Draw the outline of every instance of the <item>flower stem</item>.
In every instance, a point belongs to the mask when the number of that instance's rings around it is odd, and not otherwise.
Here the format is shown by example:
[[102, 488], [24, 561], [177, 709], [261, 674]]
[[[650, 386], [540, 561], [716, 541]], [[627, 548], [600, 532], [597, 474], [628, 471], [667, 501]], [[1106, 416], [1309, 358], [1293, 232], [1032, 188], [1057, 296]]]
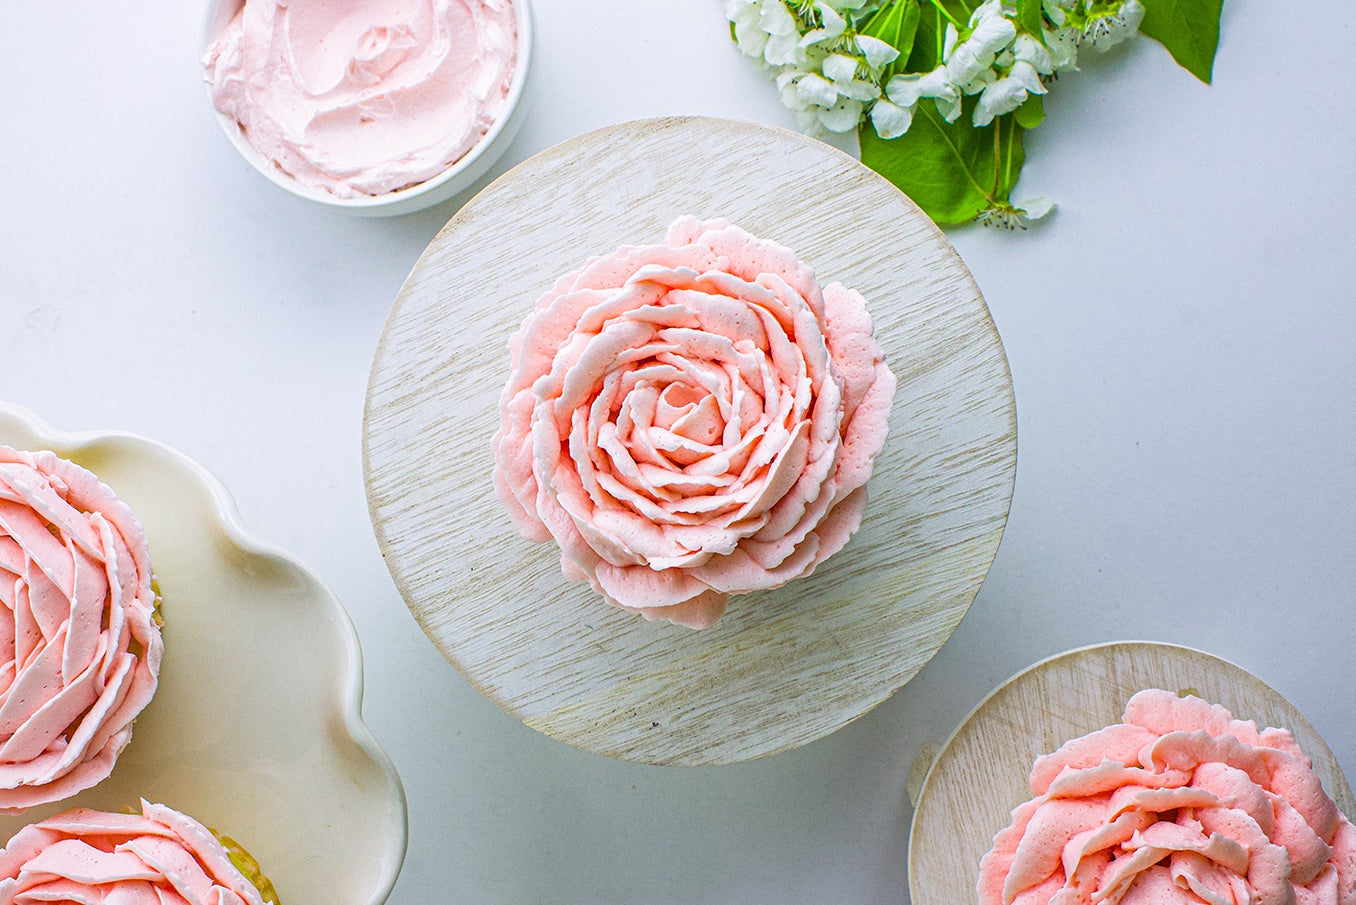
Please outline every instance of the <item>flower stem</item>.
[[962, 28], [961, 24], [946, 8], [940, 0], [929, 0], [934, 7], [953, 25], [957, 28], [958, 32]]
[[999, 117], [994, 123], [994, 183], [990, 198], [991, 203], [998, 194], [1002, 179], [1003, 158], [1001, 136], [1003, 118]]

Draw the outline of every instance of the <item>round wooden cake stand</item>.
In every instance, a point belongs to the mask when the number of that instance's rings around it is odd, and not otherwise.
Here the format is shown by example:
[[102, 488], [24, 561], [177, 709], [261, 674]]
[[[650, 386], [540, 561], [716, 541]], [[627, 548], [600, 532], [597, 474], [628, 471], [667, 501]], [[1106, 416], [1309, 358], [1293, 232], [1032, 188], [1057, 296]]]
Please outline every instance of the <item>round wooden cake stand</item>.
[[1306, 718], [1279, 693], [1241, 667], [1201, 651], [1168, 644], [1144, 642], [1120, 642], [1082, 648], [1048, 659], [1013, 677], [986, 698], [959, 727], [935, 759], [918, 799], [909, 845], [910, 901], [915, 905], [971, 905], [977, 901], [976, 885], [980, 858], [991, 848], [993, 835], [1010, 824], [1010, 811], [1031, 797], [1027, 779], [1035, 758], [1058, 748], [1064, 742], [1121, 721], [1126, 701], [1138, 690], [1154, 687], [1176, 692], [1187, 691], [1230, 710], [1236, 718], [1289, 729], [1310, 759], [1323, 786], [1347, 815], [1355, 813], [1351, 789], [1330, 749]]
[[[585, 749], [635, 762], [694, 765], [736, 762], [780, 751], [828, 734], [877, 705], [910, 679], [946, 640], [975, 597], [998, 546], [1010, 505], [1015, 467], [1015, 412], [1009, 371], [997, 333], [974, 280], [940, 232], [903, 194], [852, 158], [815, 140], [767, 126], [706, 118], [665, 118], [611, 126], [551, 148], [503, 175], [463, 207], [423, 253], [398, 296], [376, 353], [368, 390], [364, 434], [367, 495], [376, 533], [392, 575], [415, 617], [442, 653], [480, 691], [533, 728]], [[899, 379], [885, 452], [876, 461], [866, 518], [850, 544], [810, 576], [779, 589], [734, 598], [724, 619], [704, 632], [653, 622], [607, 605], [586, 584], [563, 579], [556, 545], [529, 543], [517, 533], [493, 490], [491, 438], [498, 425], [498, 399], [509, 373], [508, 339], [556, 277], [622, 245], [660, 242], [670, 222], [683, 215], [724, 219], [795, 250], [824, 283], [840, 281], [864, 294], [889, 364]]]

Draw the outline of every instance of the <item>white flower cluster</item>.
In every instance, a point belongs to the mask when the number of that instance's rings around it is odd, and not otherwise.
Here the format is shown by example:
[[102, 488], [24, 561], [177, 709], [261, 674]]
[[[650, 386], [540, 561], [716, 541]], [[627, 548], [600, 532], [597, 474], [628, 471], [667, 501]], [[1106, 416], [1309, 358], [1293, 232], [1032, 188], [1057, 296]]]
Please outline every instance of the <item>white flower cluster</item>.
[[852, 131], [857, 128], [867, 110], [881, 98], [881, 74], [900, 54], [887, 42], [855, 32], [850, 21], [863, 7], [880, 5], [869, 0], [726, 0], [726, 17], [731, 21], [737, 47], [772, 71], [783, 103], [794, 113], [801, 128], [811, 133]]
[[795, 114], [802, 129], [814, 133], [852, 131], [868, 116], [879, 136], [889, 140], [907, 132], [920, 99], [932, 99], [944, 120], [954, 122], [961, 114], [963, 96], [978, 96], [971, 115], [976, 128], [1018, 108], [1031, 95], [1045, 95], [1047, 79], [1076, 68], [1077, 52], [1085, 39], [1102, 48], [1134, 35], [1145, 13], [1141, 0], [1043, 0], [1042, 32], [1037, 35], [1018, 28], [1015, 7], [1000, 0], [985, 0], [962, 26], [952, 19], [946, 26], [941, 64], [928, 73], [901, 73], [884, 80], [884, 74], [900, 54], [892, 45], [854, 30], [870, 13], [891, 2], [918, 2], [924, 7], [937, 4], [931, 0], [725, 0], [737, 47], [772, 71], [783, 102]]

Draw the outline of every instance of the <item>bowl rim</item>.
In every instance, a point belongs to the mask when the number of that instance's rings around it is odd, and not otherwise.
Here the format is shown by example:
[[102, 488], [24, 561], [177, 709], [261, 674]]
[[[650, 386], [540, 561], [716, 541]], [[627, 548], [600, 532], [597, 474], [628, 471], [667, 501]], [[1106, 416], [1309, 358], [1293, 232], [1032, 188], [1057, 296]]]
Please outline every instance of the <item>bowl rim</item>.
[[199, 44], [198, 69], [203, 90], [214, 118], [230, 142], [253, 169], [274, 184], [296, 196], [331, 208], [354, 213], [409, 213], [445, 200], [474, 181], [500, 156], [520, 125], [522, 101], [533, 56], [534, 34], [530, 0], [508, 0], [514, 8], [517, 30], [517, 57], [508, 93], [491, 126], [467, 153], [436, 175], [418, 183], [378, 195], [363, 195], [353, 198], [340, 198], [321, 188], [307, 185], [290, 176], [264, 157], [245, 137], [236, 119], [220, 112], [212, 99], [210, 83], [203, 76], [202, 56], [220, 31], [244, 6], [247, 0], [209, 0], [205, 10]]

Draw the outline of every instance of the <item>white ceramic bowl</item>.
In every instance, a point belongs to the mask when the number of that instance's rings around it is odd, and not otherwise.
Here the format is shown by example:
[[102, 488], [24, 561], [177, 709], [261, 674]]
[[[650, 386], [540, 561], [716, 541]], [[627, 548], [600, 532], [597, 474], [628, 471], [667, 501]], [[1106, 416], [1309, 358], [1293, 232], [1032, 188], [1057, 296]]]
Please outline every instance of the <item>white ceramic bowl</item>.
[[[469, 187], [503, 154], [521, 125], [526, 110], [522, 99], [531, 64], [534, 43], [529, 0], [513, 0], [517, 19], [518, 57], [508, 96], [495, 123], [469, 152], [438, 175], [415, 185], [381, 195], [341, 198], [293, 179], [260, 154], [245, 138], [235, 120], [218, 112], [210, 99], [210, 86], [203, 82], [212, 111], [229, 140], [252, 167], [273, 183], [293, 194], [331, 209], [357, 216], [390, 216], [414, 212], [444, 201]], [[244, 5], [244, 0], [211, 0], [208, 6], [201, 46], [204, 50]]]

